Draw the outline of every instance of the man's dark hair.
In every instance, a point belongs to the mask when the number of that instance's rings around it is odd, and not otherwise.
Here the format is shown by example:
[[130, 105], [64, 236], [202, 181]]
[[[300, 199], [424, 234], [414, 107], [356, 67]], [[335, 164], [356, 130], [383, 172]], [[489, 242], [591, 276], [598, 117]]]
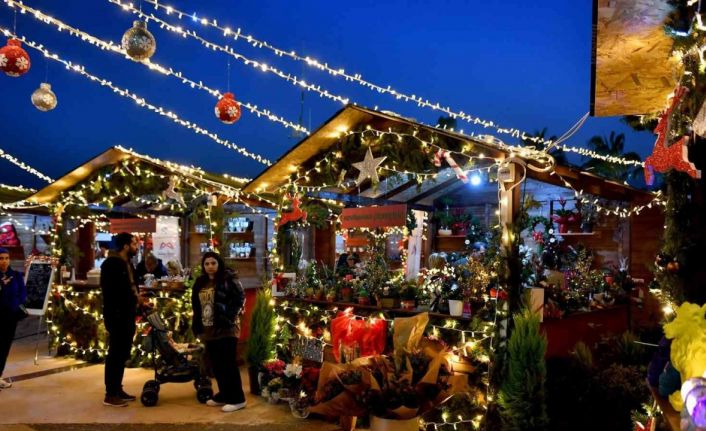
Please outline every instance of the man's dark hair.
[[115, 248], [118, 252], [122, 251], [125, 245], [130, 245], [133, 238], [132, 234], [125, 232], [123, 232], [118, 234], [113, 238], [113, 242], [115, 246]]

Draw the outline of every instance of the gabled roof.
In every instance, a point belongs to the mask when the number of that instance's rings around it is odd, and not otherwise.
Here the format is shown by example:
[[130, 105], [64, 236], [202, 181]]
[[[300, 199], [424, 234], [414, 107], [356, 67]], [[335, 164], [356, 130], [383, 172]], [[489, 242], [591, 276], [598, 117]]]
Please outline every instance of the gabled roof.
[[139, 154], [131, 150], [117, 146], [112, 147], [81, 165], [47, 186], [28, 197], [27, 201], [39, 204], [48, 204], [56, 201], [62, 192], [69, 190], [91, 177], [95, 172], [107, 166], [114, 165], [129, 159], [137, 160], [171, 174], [184, 177], [208, 187], [212, 187], [216, 191], [234, 192], [240, 189], [247, 180], [228, 176], [208, 173], [198, 168], [178, 164], [153, 158], [145, 155]]
[[[294, 167], [298, 167], [318, 157], [339, 141], [342, 132], [356, 129], [368, 125], [377, 130], [398, 129], [402, 126], [426, 131], [446, 138], [464, 143], [472, 143], [475, 150], [493, 158], [509, 156], [510, 150], [497, 143], [430, 126], [387, 112], [381, 112], [354, 105], [346, 105], [310, 135], [302, 140], [245, 186], [244, 191], [254, 193], [264, 190], [271, 190], [287, 183]], [[577, 190], [611, 199], [627, 201], [644, 202], [651, 200], [654, 194], [580, 170], [574, 167], [557, 165], [554, 170]], [[420, 191], [413, 192], [409, 183], [397, 181], [398, 194], [393, 188], [378, 187], [376, 191], [369, 189], [360, 193], [372, 197], [384, 195], [386, 199], [395, 200], [397, 194], [400, 202], [418, 201]], [[444, 171], [438, 182], [426, 181], [422, 186], [421, 193], [451, 184], [457, 181], [454, 175]], [[555, 175], [527, 170], [527, 177], [557, 185], [563, 185], [561, 179]]]

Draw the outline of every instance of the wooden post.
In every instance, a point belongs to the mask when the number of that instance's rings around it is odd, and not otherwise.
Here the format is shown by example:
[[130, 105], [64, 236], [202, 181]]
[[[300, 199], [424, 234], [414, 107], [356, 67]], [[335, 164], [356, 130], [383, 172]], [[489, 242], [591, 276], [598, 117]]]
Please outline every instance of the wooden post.
[[422, 239], [424, 226], [423, 225], [425, 212], [417, 210], [412, 210], [412, 213], [416, 221], [416, 227], [410, 234], [408, 239], [407, 254], [406, 280], [416, 279], [422, 265], [421, 258], [423, 250], [423, 244]]
[[499, 207], [499, 219], [502, 230], [501, 240], [503, 253], [507, 260], [508, 266], [507, 270], [508, 272], [503, 284], [508, 294], [509, 311], [510, 315], [519, 310], [521, 302], [521, 288], [520, 284], [521, 276], [521, 267], [518, 254], [517, 240], [515, 233], [514, 225], [517, 217], [521, 209], [521, 184], [519, 183], [521, 179], [520, 170], [525, 168], [511, 162], [507, 165], [511, 170], [508, 181], [504, 182], [499, 178], [499, 185], [500, 191], [499, 196], [500, 200]]
[[88, 272], [94, 267], [95, 259], [95, 249], [94, 245], [95, 235], [95, 226], [93, 222], [90, 222], [79, 228], [78, 235], [77, 245], [81, 253], [81, 256], [76, 264], [76, 275], [81, 278], [85, 278]]

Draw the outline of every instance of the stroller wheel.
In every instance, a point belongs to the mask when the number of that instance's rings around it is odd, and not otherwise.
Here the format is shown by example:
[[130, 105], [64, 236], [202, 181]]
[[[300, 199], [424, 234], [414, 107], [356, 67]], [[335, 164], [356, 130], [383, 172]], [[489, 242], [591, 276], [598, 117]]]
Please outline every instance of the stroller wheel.
[[207, 401], [213, 397], [213, 391], [211, 387], [201, 386], [203, 387], [198, 388], [197, 391], [197, 399], [201, 404], [206, 403]]
[[145, 388], [142, 393], [140, 398], [142, 403], [145, 407], [151, 407], [156, 405], [158, 401], [158, 393], [155, 389], [151, 388]]
[[144, 384], [143, 388], [143, 392], [147, 390], [147, 389], [151, 389], [155, 391], [157, 393], [159, 393], [160, 389], [160, 383], [155, 380], [149, 380]]
[[195, 379], [193, 383], [194, 389], [198, 391], [200, 388], [207, 387], [209, 388], [213, 386], [210, 379], [206, 377], [202, 377]]

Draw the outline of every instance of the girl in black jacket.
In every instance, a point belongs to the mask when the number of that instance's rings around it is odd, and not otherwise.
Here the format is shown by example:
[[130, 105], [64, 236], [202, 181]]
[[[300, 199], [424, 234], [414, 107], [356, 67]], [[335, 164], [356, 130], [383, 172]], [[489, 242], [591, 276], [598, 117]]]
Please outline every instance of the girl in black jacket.
[[219, 391], [206, 405], [213, 406], [222, 406], [222, 411], [230, 412], [244, 408], [246, 403], [237, 362], [237, 344], [240, 333], [240, 318], [245, 302], [245, 295], [242, 286], [233, 273], [227, 270], [221, 257], [216, 252], [208, 252], [203, 255], [201, 266], [202, 274], [194, 283], [192, 295], [193, 320], [192, 327], [197, 337], [206, 343], [206, 353], [211, 362]]

